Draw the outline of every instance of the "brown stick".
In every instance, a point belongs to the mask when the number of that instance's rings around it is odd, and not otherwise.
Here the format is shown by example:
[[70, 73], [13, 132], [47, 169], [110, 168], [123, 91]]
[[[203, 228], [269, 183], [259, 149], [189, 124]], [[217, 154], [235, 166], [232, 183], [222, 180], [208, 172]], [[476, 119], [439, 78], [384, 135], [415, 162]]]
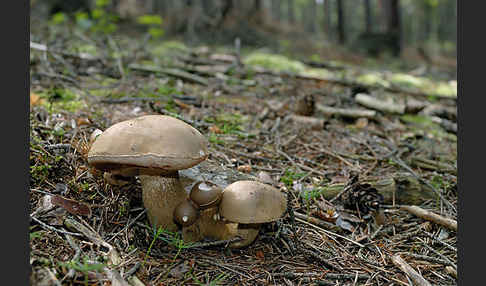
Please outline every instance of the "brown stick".
[[294, 115], [289, 115], [289, 119], [293, 122], [297, 124], [299, 124], [303, 126], [308, 127], [314, 130], [322, 130], [324, 127], [325, 120], [321, 118], [317, 118], [308, 116]]
[[391, 257], [392, 262], [406, 274], [414, 283], [415, 284], [421, 286], [433, 286], [417, 272], [408, 264], [399, 256], [401, 255], [396, 254]]
[[376, 111], [372, 110], [362, 109], [354, 109], [350, 108], [348, 109], [336, 108], [318, 104], [317, 103], [316, 108], [317, 110], [329, 116], [334, 115], [351, 118], [374, 118], [376, 115]]
[[395, 103], [387, 102], [384, 101], [365, 94], [358, 93], [355, 97], [355, 101], [360, 104], [366, 107], [370, 108], [389, 113], [393, 113], [404, 114], [405, 110], [405, 105], [403, 104], [399, 104]]
[[449, 218], [446, 218], [442, 216], [421, 208], [417, 206], [401, 206], [400, 209], [405, 210], [414, 215], [423, 219], [431, 221], [438, 224], [446, 227], [452, 230], [457, 231], [457, 221]]
[[457, 279], [457, 271], [454, 267], [450, 266], [446, 266], [445, 268], [446, 272], [452, 276]]

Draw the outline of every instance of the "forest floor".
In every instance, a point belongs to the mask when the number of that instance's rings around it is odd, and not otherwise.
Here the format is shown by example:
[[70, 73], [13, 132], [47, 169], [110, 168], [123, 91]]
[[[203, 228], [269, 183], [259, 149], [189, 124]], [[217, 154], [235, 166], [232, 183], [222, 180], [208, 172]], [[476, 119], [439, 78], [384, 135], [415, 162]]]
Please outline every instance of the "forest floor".
[[[395, 71], [314, 59], [306, 63], [273, 54], [256, 52], [240, 55], [232, 48], [202, 46], [191, 49], [178, 42], [149, 43], [139, 39], [107, 36], [100, 40], [79, 32], [50, 31], [46, 34], [34, 32], [31, 38], [30, 151], [30, 257], [32, 285], [422, 285], [455, 285], [457, 276], [457, 114], [456, 110], [457, 86], [456, 80], [438, 80], [428, 76], [426, 67]], [[254, 243], [243, 249], [230, 249], [227, 243], [184, 243], [178, 233], [160, 233], [151, 228], [144, 210], [139, 180], [123, 186], [108, 185], [101, 173], [89, 167], [87, 160], [90, 134], [96, 129], [104, 130], [115, 123], [147, 114], [162, 114], [177, 117], [195, 127], [208, 139], [210, 156], [201, 166], [185, 172], [185, 188], [200, 179], [213, 180], [223, 187], [239, 179], [260, 180], [274, 186], [289, 197], [288, 210], [280, 220], [264, 225]]]

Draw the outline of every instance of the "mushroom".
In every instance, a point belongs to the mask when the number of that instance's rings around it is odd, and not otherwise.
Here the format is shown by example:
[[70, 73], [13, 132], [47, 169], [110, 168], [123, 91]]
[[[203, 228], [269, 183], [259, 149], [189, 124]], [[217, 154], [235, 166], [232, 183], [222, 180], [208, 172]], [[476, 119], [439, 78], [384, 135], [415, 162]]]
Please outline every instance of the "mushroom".
[[211, 182], [207, 181], [200, 181], [195, 183], [191, 189], [189, 196], [192, 203], [199, 209], [200, 215], [197, 223], [188, 227], [183, 227], [182, 232], [183, 241], [198, 241], [204, 238], [227, 239], [235, 234], [236, 234], [236, 226], [230, 226], [224, 222], [217, 220], [218, 204], [220, 202], [222, 195], [222, 188]]
[[[255, 181], [238, 181], [229, 185], [224, 189], [221, 201], [219, 205], [219, 214], [222, 221], [231, 224], [237, 224], [237, 228], [235, 236], [240, 236], [243, 240], [232, 243], [229, 247], [238, 248], [246, 246], [253, 242], [258, 234], [261, 226], [264, 223], [275, 221], [283, 215], [287, 207], [287, 202], [286, 195], [275, 188], [269, 185]], [[219, 239], [227, 239], [228, 233], [226, 233]], [[205, 233], [209, 231], [203, 229], [202, 232]], [[229, 227], [227, 231], [232, 231]]]
[[194, 206], [193, 202], [187, 199], [180, 203], [174, 210], [173, 217], [176, 222], [177, 223], [182, 226], [185, 227], [192, 225], [197, 219], [199, 215], [198, 209]]
[[195, 184], [192, 188], [189, 196], [192, 201], [200, 208], [205, 209], [215, 206], [219, 203], [222, 193], [222, 188], [211, 182], [206, 181], [200, 181]]
[[187, 199], [187, 195], [180, 182], [178, 170], [189, 168], [201, 162], [207, 158], [207, 141], [201, 133], [191, 126], [173, 117], [161, 115], [147, 115], [117, 123], [108, 128], [96, 138], [88, 154], [88, 163], [98, 169], [117, 175], [128, 177], [139, 176], [141, 182], [143, 200], [150, 223], [157, 228], [161, 227], [169, 231], [177, 231], [178, 227], [173, 218], [175, 207]]

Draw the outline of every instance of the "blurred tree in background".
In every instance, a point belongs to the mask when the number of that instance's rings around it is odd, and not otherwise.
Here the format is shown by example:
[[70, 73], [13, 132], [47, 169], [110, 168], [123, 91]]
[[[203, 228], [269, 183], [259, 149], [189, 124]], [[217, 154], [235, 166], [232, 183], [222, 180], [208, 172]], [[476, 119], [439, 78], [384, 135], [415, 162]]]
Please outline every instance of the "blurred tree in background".
[[[120, 26], [130, 22], [137, 23], [137, 19], [144, 15], [155, 15], [161, 17], [164, 37], [176, 37], [191, 43], [209, 43], [232, 44], [236, 38], [240, 38], [243, 45], [249, 46], [278, 48], [287, 43], [307, 45], [309, 41], [323, 45], [337, 45], [345, 49], [364, 53], [374, 56], [385, 54], [398, 57], [405, 51], [413, 50], [426, 61], [433, 54], [440, 54], [450, 57], [456, 57], [457, 5], [455, 0], [252, 0], [245, 1], [223, 0], [106, 0], [106, 12], [118, 16]], [[60, 13], [70, 15], [81, 12], [93, 17], [93, 11], [99, 8], [99, 0], [31, 0], [31, 16], [33, 20], [47, 20]]]

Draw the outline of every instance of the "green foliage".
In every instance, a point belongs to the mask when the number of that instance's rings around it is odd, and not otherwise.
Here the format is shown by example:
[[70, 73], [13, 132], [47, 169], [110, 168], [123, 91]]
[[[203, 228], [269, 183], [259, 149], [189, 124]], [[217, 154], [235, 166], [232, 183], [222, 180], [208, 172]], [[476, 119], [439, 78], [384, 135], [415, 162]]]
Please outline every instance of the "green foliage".
[[215, 117], [208, 117], [204, 119], [206, 122], [211, 123], [217, 126], [221, 130], [223, 134], [232, 134], [241, 135], [243, 130], [244, 130], [243, 125], [244, 121], [242, 115], [237, 113], [220, 113]]
[[116, 31], [118, 27], [117, 25], [118, 17], [108, 11], [108, 7], [112, 0], [96, 0], [94, 9], [89, 14], [85, 12], [77, 12], [75, 15], [75, 22], [78, 27], [84, 30], [90, 31], [96, 33], [110, 34]]
[[164, 229], [160, 227], [157, 230], [154, 226], [153, 229], [153, 238], [145, 256], [145, 257], [144, 261], [142, 265], [144, 265], [146, 262], [148, 255], [149, 255], [154, 244], [157, 239], [161, 239], [162, 240], [168, 244], [173, 246], [177, 248], [179, 250], [178, 251], [174, 257], [173, 260], [177, 258], [181, 251], [183, 249], [191, 247], [194, 243], [186, 243], [182, 238], [180, 233], [178, 232], [172, 232]]
[[42, 234], [45, 232], [43, 231], [37, 231], [29, 233], [30, 239], [31, 240], [33, 239], [42, 237]]
[[60, 12], [57, 13], [53, 15], [52, 16], [50, 20], [50, 24], [55, 25], [60, 25], [66, 22], [67, 18], [67, 17], [64, 13]]
[[306, 175], [306, 173], [301, 173], [295, 172], [289, 169], [286, 169], [283, 176], [280, 179], [280, 181], [284, 183], [287, 187], [292, 187], [295, 180], [299, 180], [300, 179]]
[[160, 16], [156, 15], [144, 15], [137, 18], [137, 22], [140, 24], [149, 26], [152, 25], [161, 25], [162, 23], [162, 19]]
[[209, 140], [210, 143], [215, 144], [224, 145], [224, 140], [220, 139], [217, 135], [218, 134], [211, 133], [208, 140]]
[[144, 15], [137, 18], [137, 23], [148, 27], [147, 31], [151, 36], [154, 39], [160, 38], [164, 33], [164, 31], [161, 27], [162, 23], [162, 18], [158, 15]]
[[72, 260], [68, 262], [58, 262], [59, 267], [64, 267], [70, 269], [81, 272], [84, 274], [85, 279], [84, 284], [87, 286], [88, 284], [88, 272], [96, 271], [97, 272], [102, 272], [105, 267], [107, 267], [107, 264], [99, 263], [91, 263], [88, 261], [88, 257], [84, 256], [83, 258], [83, 262], [80, 262], [79, 259], [75, 260]]
[[57, 88], [46, 90], [38, 93], [39, 97], [46, 99], [42, 104], [44, 106], [51, 112], [64, 111], [74, 112], [80, 109], [88, 107], [87, 106], [86, 102], [80, 98], [78, 94], [69, 89]]

